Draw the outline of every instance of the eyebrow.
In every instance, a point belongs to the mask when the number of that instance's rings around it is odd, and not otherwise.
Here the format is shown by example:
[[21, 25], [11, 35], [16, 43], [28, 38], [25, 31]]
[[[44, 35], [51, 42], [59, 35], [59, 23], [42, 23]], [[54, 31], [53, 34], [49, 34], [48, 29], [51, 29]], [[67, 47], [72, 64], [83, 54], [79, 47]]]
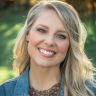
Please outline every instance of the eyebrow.
[[50, 29], [48, 27], [42, 24], [38, 24], [38, 26], [45, 27], [43, 28]]
[[[46, 28], [48, 31], [49, 27], [46, 27], [48, 26], [41, 24], [39, 24], [37, 25], [45, 28]], [[63, 32], [67, 34], [67, 32], [66, 31], [62, 29], [59, 29], [55, 32]]]

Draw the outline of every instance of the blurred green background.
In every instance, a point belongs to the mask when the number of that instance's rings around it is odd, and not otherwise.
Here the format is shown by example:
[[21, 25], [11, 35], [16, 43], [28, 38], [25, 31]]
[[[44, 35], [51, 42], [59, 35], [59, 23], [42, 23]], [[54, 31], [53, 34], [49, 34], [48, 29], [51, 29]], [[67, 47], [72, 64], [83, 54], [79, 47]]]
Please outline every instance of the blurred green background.
[[[0, 83], [4, 82], [5, 80], [10, 79], [16, 76], [16, 71], [15, 73], [12, 69], [12, 55], [13, 49], [16, 39], [16, 37], [20, 29], [23, 25], [26, 18], [28, 11], [36, 2], [41, 1], [39, 0], [0, 0]], [[66, 2], [67, 2], [75, 7], [75, 8], [78, 12], [82, 21], [84, 24], [88, 32], [88, 35], [85, 46], [85, 51], [89, 58], [90, 59], [91, 59], [95, 67], [96, 67], [96, 18], [96, 1], [94, 0], [60, 0]]]

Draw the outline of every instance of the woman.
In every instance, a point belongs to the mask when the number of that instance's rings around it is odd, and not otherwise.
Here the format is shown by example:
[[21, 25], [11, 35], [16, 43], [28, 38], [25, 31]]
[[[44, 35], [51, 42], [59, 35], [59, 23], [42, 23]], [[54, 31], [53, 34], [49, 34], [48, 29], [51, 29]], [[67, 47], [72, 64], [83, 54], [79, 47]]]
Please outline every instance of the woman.
[[83, 25], [82, 24], [76, 11], [72, 6], [66, 3], [59, 1], [41, 1], [30, 9], [24, 26], [20, 32], [14, 49], [14, 60], [13, 64], [18, 71], [20, 75], [20, 76], [12, 80], [8, 81], [0, 86], [0, 92], [1, 96], [96, 96], [96, 85], [93, 76], [93, 68], [92, 64], [88, 59], [84, 52], [84, 45], [86, 37], [86, 32]]

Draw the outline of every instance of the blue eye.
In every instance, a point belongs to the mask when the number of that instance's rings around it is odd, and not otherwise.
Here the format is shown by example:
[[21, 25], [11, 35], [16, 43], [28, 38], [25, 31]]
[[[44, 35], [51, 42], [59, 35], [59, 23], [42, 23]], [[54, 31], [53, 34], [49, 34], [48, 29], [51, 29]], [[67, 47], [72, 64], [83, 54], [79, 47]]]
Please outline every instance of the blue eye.
[[62, 34], [56, 36], [60, 39], [66, 39], [66, 36], [64, 35], [60, 35]]
[[46, 31], [45, 29], [41, 28], [37, 28], [37, 31], [43, 33], [47, 32]]

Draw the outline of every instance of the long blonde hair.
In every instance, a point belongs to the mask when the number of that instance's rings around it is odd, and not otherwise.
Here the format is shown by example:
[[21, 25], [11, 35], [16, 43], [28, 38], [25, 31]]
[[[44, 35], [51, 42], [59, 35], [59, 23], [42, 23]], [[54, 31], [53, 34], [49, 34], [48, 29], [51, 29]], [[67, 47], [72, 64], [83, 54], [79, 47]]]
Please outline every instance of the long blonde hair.
[[62, 63], [61, 62], [60, 69], [61, 73], [64, 77], [64, 87], [65, 85], [64, 92], [65, 96], [89, 96], [86, 89], [85, 81], [88, 80], [93, 79], [93, 68], [92, 64], [84, 52], [84, 45], [86, 38], [86, 33], [87, 33], [78, 15], [78, 14], [74, 8], [70, 5], [64, 2], [58, 1], [41, 1], [31, 8], [29, 12], [25, 23], [23, 28], [22, 29], [19, 33], [18, 36], [17, 41], [14, 48], [13, 55], [14, 60], [13, 64], [18, 70], [20, 74], [24, 71], [29, 64], [30, 62], [30, 58], [27, 51], [27, 45], [26, 36], [28, 33], [33, 24], [39, 16], [42, 11], [46, 10], [52, 10], [56, 11], [56, 12], [59, 17], [61, 21], [64, 25], [64, 27], [69, 36], [70, 40], [70, 47], [66, 56], [66, 57]]

